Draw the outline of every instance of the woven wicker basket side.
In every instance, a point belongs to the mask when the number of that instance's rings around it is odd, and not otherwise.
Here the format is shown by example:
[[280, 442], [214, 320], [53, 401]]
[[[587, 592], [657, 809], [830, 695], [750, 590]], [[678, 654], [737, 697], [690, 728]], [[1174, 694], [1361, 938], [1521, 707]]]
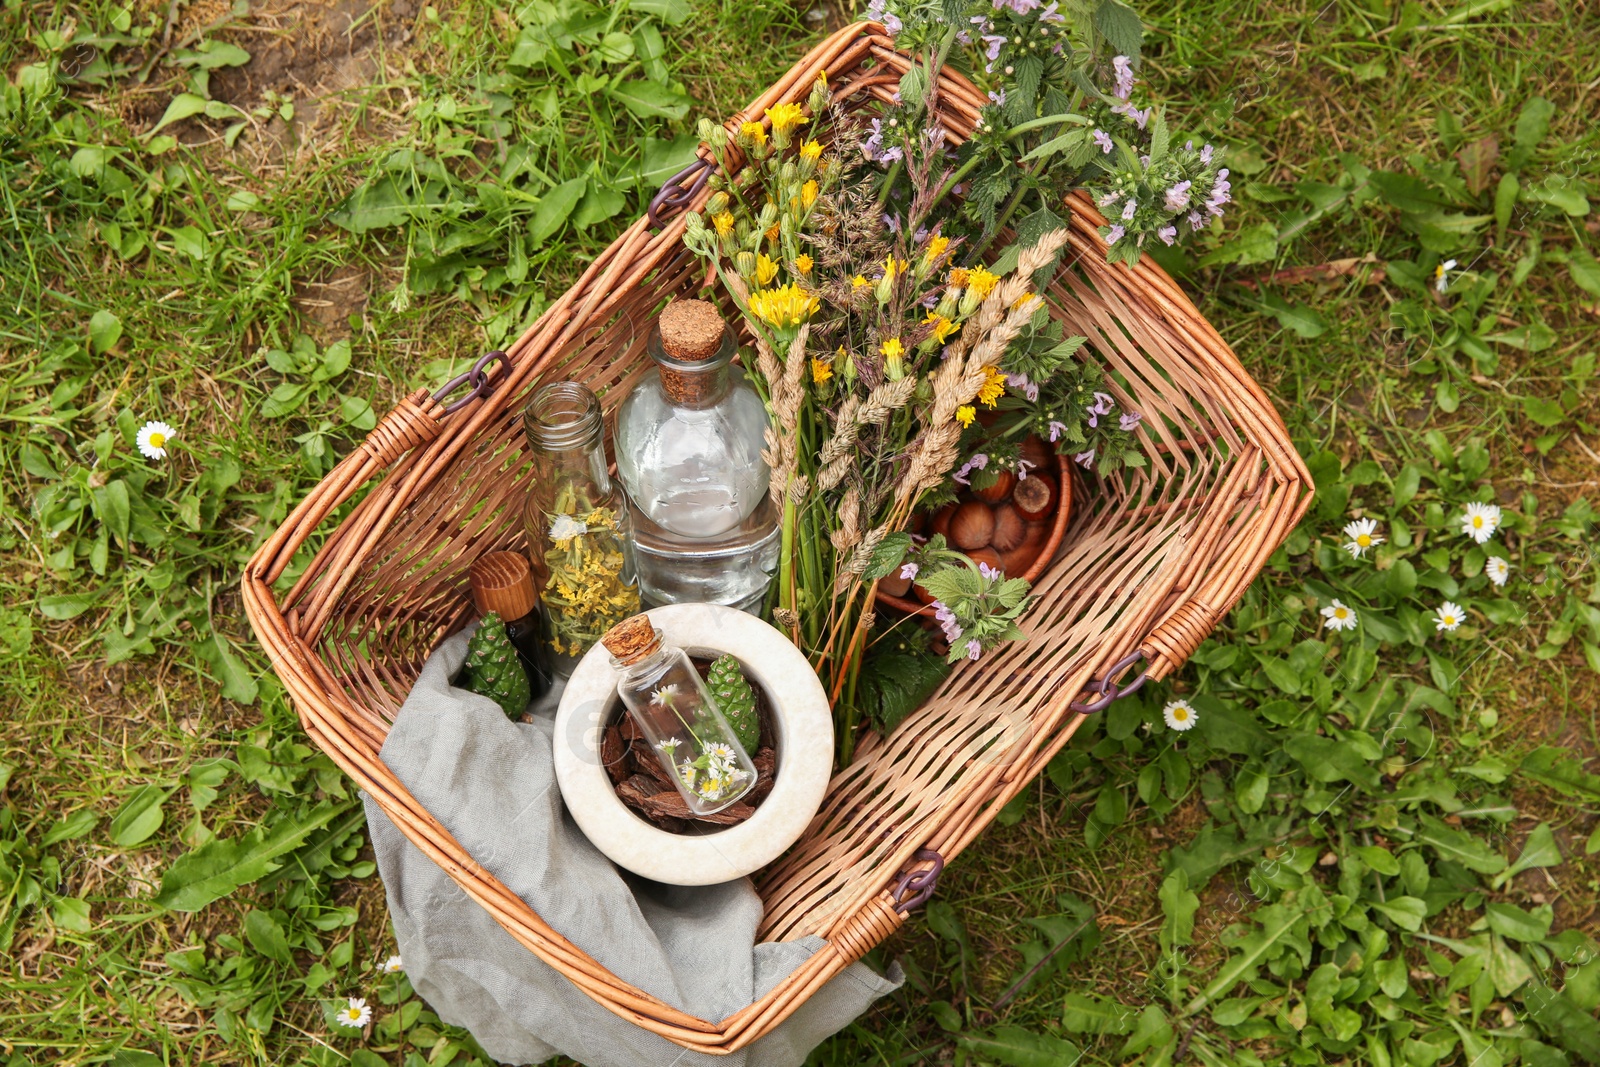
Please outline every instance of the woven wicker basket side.
[[[1131, 269], [1106, 265], [1093, 205], [1074, 197], [1069, 268], [1047, 295], [1050, 306], [1118, 377], [1118, 404], [1140, 411], [1148, 468], [1102, 482], [1076, 512], [1064, 552], [1036, 583], [1040, 603], [1028, 617], [1029, 637], [981, 665], [963, 667], [889, 738], [870, 737], [832, 784], [826, 804], [796, 848], [761, 877], [764, 937], [785, 939], [817, 932], [828, 944], [758, 1003], [718, 1023], [696, 1018], [631, 987], [551, 928], [458, 845], [395, 779], [377, 756], [390, 721], [427, 653], [467, 618], [466, 568], [482, 551], [523, 546], [518, 518], [527, 473], [516, 415], [528, 390], [545, 377], [576, 377], [602, 393], [608, 413], [648, 363], [643, 343], [657, 310], [670, 297], [698, 292], [704, 273], [681, 247], [681, 217], [653, 233], [642, 219], [617, 239], [512, 347], [488, 397], [449, 417], [422, 393], [408, 399], [302, 503], [249, 564], [243, 584], [248, 613], [313, 740], [374, 797], [400, 829], [527, 947], [610, 1010], [687, 1048], [718, 1054], [738, 1049], [771, 1030], [824, 983], [893, 931], [905, 919], [887, 888], [901, 873], [927, 866], [918, 850], [957, 855], [1070, 737], [1084, 719], [1067, 705], [1111, 665], [1138, 650], [1155, 678], [1176, 670], [1232, 604], [1305, 509], [1310, 481], [1270, 403], [1174, 283], [1148, 260]], [[907, 62], [877, 26], [855, 26], [829, 37], [731, 123], [730, 128], [783, 100], [803, 100], [820, 69], [854, 109], [889, 98]], [[942, 120], [954, 137], [968, 135], [985, 100], [965, 79], [941, 76]], [[292, 590], [273, 591], [292, 559], [338, 516]], [[381, 474], [358, 504], [341, 513], [353, 495]]]

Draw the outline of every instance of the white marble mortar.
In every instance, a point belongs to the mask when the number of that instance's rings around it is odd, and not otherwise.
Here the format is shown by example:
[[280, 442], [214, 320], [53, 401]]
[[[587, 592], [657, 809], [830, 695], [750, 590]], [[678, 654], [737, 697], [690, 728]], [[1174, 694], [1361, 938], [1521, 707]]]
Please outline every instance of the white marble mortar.
[[771, 708], [778, 762], [777, 781], [754, 815], [739, 825], [703, 834], [673, 834], [654, 827], [628, 809], [617, 796], [600, 757], [601, 726], [616, 703], [617, 675], [607, 651], [597, 643], [581, 660], [566, 685], [557, 710], [554, 740], [555, 771], [565, 804], [583, 833], [615, 864], [654, 881], [679, 885], [709, 885], [734, 880], [767, 865], [797, 840], [819, 808], [831, 775], [834, 739], [831, 710], [822, 685], [802, 653], [781, 632], [750, 614], [718, 605], [680, 604], [651, 609], [647, 613], [666, 641], [693, 654], [734, 655], [752, 684], [764, 689]]

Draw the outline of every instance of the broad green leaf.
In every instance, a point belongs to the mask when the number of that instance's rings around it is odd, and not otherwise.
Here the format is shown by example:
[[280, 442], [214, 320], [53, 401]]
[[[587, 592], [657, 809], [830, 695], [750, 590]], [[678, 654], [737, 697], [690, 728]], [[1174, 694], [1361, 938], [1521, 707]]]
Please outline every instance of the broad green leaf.
[[1327, 331], [1327, 322], [1315, 309], [1302, 305], [1290, 305], [1280, 294], [1268, 293], [1263, 298], [1263, 305], [1266, 311], [1274, 316], [1282, 327], [1289, 329], [1302, 338], [1312, 339], [1320, 336]]
[[164, 819], [162, 804], [171, 793], [171, 789], [148, 783], [134, 792], [121, 806], [110, 822], [109, 833], [112, 842], [122, 847], [133, 847], [145, 841], [159, 829]]
[[90, 317], [88, 330], [92, 351], [96, 354], [104, 353], [113, 347], [122, 336], [123, 328], [118, 316], [108, 310], [102, 309], [97, 311]]
[[1485, 905], [1485, 918], [1489, 929], [1498, 934], [1522, 942], [1534, 942], [1542, 940], [1548, 936], [1553, 918], [1553, 912], [1549, 905], [1542, 906], [1535, 912], [1531, 913], [1513, 904], [1502, 902], [1490, 902]]
[[1369, 906], [1387, 917], [1402, 929], [1412, 932], [1419, 930], [1427, 912], [1426, 902], [1418, 898], [1409, 896], [1399, 896], [1386, 901], [1369, 901]]
[[1109, 1034], [1125, 1034], [1132, 1030], [1138, 1011], [1111, 999], [1091, 996], [1079, 993], [1069, 993], [1065, 998], [1063, 1010], [1062, 1023], [1065, 1028], [1076, 1033]]
[[1306, 908], [1283, 904], [1274, 904], [1261, 908], [1256, 914], [1257, 926], [1234, 946], [1237, 951], [1220, 969], [1204, 990], [1186, 1005], [1183, 1015], [1193, 1015], [1218, 995], [1228, 992], [1240, 981], [1253, 973], [1259, 964], [1276, 955], [1273, 951], [1307, 915]]
[[1539, 397], [1528, 396], [1522, 398], [1520, 402], [1524, 415], [1538, 425], [1549, 428], [1558, 425], [1565, 420], [1566, 414], [1558, 401]]
[[210, 40], [202, 43], [193, 50], [182, 50], [176, 53], [174, 58], [179, 65], [187, 67], [196, 67], [208, 70], [224, 67], [234, 67], [246, 65], [251, 59], [251, 54], [235, 44], [217, 40]]
[[1556, 180], [1551, 178], [1540, 184], [1523, 187], [1520, 195], [1524, 202], [1530, 201], [1557, 208], [1567, 215], [1573, 217], [1582, 217], [1588, 215], [1590, 208], [1589, 202], [1581, 187]]
[[1568, 259], [1568, 269], [1571, 279], [1577, 286], [1595, 297], [1600, 298], [1600, 263], [1585, 249], [1580, 247], [1572, 249]]
[[1500, 996], [1507, 997], [1520, 988], [1533, 977], [1533, 972], [1524, 959], [1497, 934], [1490, 934], [1490, 947], [1486, 964], [1486, 971]]
[[1142, 26], [1138, 14], [1130, 7], [1115, 0], [1101, 0], [1094, 12], [1094, 27], [1110, 46], [1114, 54], [1126, 55], [1137, 61], [1140, 55], [1142, 43]]
[[85, 808], [72, 813], [55, 823], [43, 836], [40, 841], [40, 848], [47, 848], [54, 844], [82, 837], [95, 827], [100, 820], [100, 815]]
[[903, 531], [886, 535], [872, 550], [865, 569], [861, 575], [863, 582], [869, 583], [885, 577], [900, 567], [907, 551], [912, 546], [911, 536]]
[[284, 964], [293, 963], [292, 952], [279, 922], [269, 913], [258, 909], [252, 909], [245, 917], [243, 928], [246, 937], [254, 948], [268, 958]]
[[1520, 853], [1507, 869], [1495, 879], [1494, 888], [1501, 888], [1520, 872], [1537, 867], [1545, 868], [1559, 866], [1563, 858], [1549, 823], [1540, 823], [1529, 835]]
[[535, 242], [542, 242], [555, 233], [568, 219], [587, 185], [587, 178], [575, 178], [561, 184], [545, 193], [535, 212], [530, 226], [529, 237]]
[[1200, 266], [1210, 266], [1228, 264], [1248, 265], [1272, 261], [1278, 251], [1277, 231], [1271, 223], [1263, 222], [1242, 229], [1224, 240], [1220, 247], [1200, 259]]
[[91, 918], [91, 908], [88, 902], [81, 899], [66, 897], [58, 897], [50, 905], [51, 918], [55, 925], [71, 932], [83, 934], [89, 933], [92, 925]]
[[256, 881], [278, 868], [277, 859], [301, 845], [307, 836], [353, 806], [353, 802], [341, 804], [324, 803], [302, 817], [282, 819], [269, 831], [262, 826], [239, 838], [217, 838], [179, 857], [164, 874], [155, 902], [176, 911], [193, 912], [245, 885]]
[[1483, 874], [1496, 874], [1506, 868], [1506, 860], [1476, 837], [1464, 831], [1454, 829], [1429, 815], [1421, 815], [1416, 840], [1429, 846], [1440, 856]]
[[1516, 144], [1526, 148], [1535, 148], [1546, 136], [1552, 118], [1555, 112], [1555, 105], [1549, 100], [1541, 96], [1534, 96], [1525, 103], [1516, 121], [1514, 135]]
[[688, 133], [669, 140], [663, 140], [648, 135], [642, 139], [642, 161], [638, 180], [642, 190], [651, 196], [670, 178], [681, 171], [695, 160], [699, 144], [698, 138]]
[[[1556, 991], [1536, 980], [1528, 983], [1521, 1000], [1529, 1015], [1536, 1019], [1541, 1030], [1573, 1054], [1577, 1063], [1593, 1064], [1600, 1063], [1600, 1024], [1591, 1013], [1580, 1008], [1568, 994], [1567, 990]], [[1525, 1041], [1523, 1063], [1529, 1063]]]
[[194, 646], [196, 654], [206, 661], [222, 688], [222, 694], [225, 698], [244, 704], [253, 703], [257, 698], [259, 687], [254, 675], [240, 658], [235, 655], [227, 639], [219, 633], [214, 631]]
[[170, 124], [205, 112], [209, 102], [203, 97], [189, 93], [181, 93], [172, 100], [159, 122], [142, 136], [147, 138]]
[[1186, 872], [1180, 868], [1168, 874], [1161, 884], [1159, 895], [1165, 917], [1160, 934], [1160, 940], [1164, 949], [1169, 950], [1174, 946], [1191, 944], [1193, 940], [1194, 917], [1199, 905], [1199, 896], [1189, 889], [1189, 880]]
[[627, 198], [620, 192], [592, 181], [573, 215], [573, 225], [581, 230], [614, 216], [624, 208]]
[[631, 113], [641, 118], [663, 118], [674, 120], [682, 119], [687, 114], [692, 101], [687, 95], [666, 85], [644, 80], [630, 80], [607, 89], [608, 95], [619, 102]]
[[976, 1054], [985, 1060], [1013, 1067], [1063, 1067], [1077, 1062], [1081, 1055], [1080, 1049], [1070, 1041], [1052, 1035], [1031, 1032], [1018, 1026], [1004, 1025], [987, 1034], [962, 1035], [958, 1040], [960, 1047]]
[[629, 0], [628, 6], [631, 11], [653, 15], [668, 25], [676, 27], [689, 19], [691, 12], [687, 0]]

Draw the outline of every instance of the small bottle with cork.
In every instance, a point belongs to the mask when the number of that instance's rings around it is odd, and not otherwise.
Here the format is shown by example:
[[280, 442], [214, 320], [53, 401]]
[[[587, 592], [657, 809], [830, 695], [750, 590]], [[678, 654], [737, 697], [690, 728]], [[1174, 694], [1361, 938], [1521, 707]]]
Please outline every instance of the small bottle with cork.
[[612, 627], [600, 640], [612, 657], [612, 666], [619, 672], [618, 695], [664, 765], [692, 814], [708, 816], [733, 804], [755, 787], [758, 772], [683, 648], [668, 645], [646, 614], [638, 614]]
[[552, 683], [549, 645], [529, 562], [520, 552], [498, 551], [480, 556], [469, 568], [469, 583], [474, 604], [481, 615], [496, 614], [504, 621], [506, 632], [528, 677], [532, 700], [537, 700], [549, 690]]
[[736, 340], [715, 305], [703, 300], [675, 300], [664, 308], [647, 346], [654, 363], [619, 407], [615, 433], [617, 472], [629, 499], [630, 539], [642, 595], [651, 603], [704, 602], [752, 609], [760, 604], [778, 562], [780, 513], [768, 495], [769, 469], [762, 456], [769, 419], [764, 402], [741, 368], [732, 364]]

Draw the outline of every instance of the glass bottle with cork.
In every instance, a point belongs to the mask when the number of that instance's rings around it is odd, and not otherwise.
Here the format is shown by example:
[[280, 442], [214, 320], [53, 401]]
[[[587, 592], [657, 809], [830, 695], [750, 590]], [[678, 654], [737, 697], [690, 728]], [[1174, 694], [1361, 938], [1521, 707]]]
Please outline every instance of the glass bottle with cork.
[[617, 472], [629, 500], [631, 546], [643, 595], [651, 603], [705, 602], [751, 609], [759, 605], [778, 563], [780, 514], [768, 495], [769, 468], [762, 456], [769, 421], [765, 404], [740, 367], [732, 365], [737, 343], [714, 304], [699, 300], [675, 300], [663, 310], [646, 348], [655, 362], [619, 407], [616, 429]]
[[613, 625], [640, 610], [639, 593], [627, 544], [627, 517], [623, 497], [609, 477], [604, 447], [602, 410], [597, 396], [580, 382], [562, 381], [541, 386], [523, 414], [524, 428], [533, 461], [533, 482], [523, 516], [534, 574], [541, 588], [552, 671], [560, 677], [569, 676], [583, 654]]
[[735, 803], [755, 786], [758, 773], [685, 651], [665, 643], [662, 634], [643, 613], [624, 620], [605, 634], [601, 641], [612, 656], [612, 666], [619, 672], [618, 695], [654, 750], [692, 814], [710, 815]]
[[552, 683], [551, 652], [530, 565], [521, 552], [497, 551], [480, 556], [469, 568], [469, 583], [474, 604], [481, 615], [496, 614], [504, 621], [507, 635], [515, 648], [530, 683], [531, 699], [537, 700], [548, 691]]

